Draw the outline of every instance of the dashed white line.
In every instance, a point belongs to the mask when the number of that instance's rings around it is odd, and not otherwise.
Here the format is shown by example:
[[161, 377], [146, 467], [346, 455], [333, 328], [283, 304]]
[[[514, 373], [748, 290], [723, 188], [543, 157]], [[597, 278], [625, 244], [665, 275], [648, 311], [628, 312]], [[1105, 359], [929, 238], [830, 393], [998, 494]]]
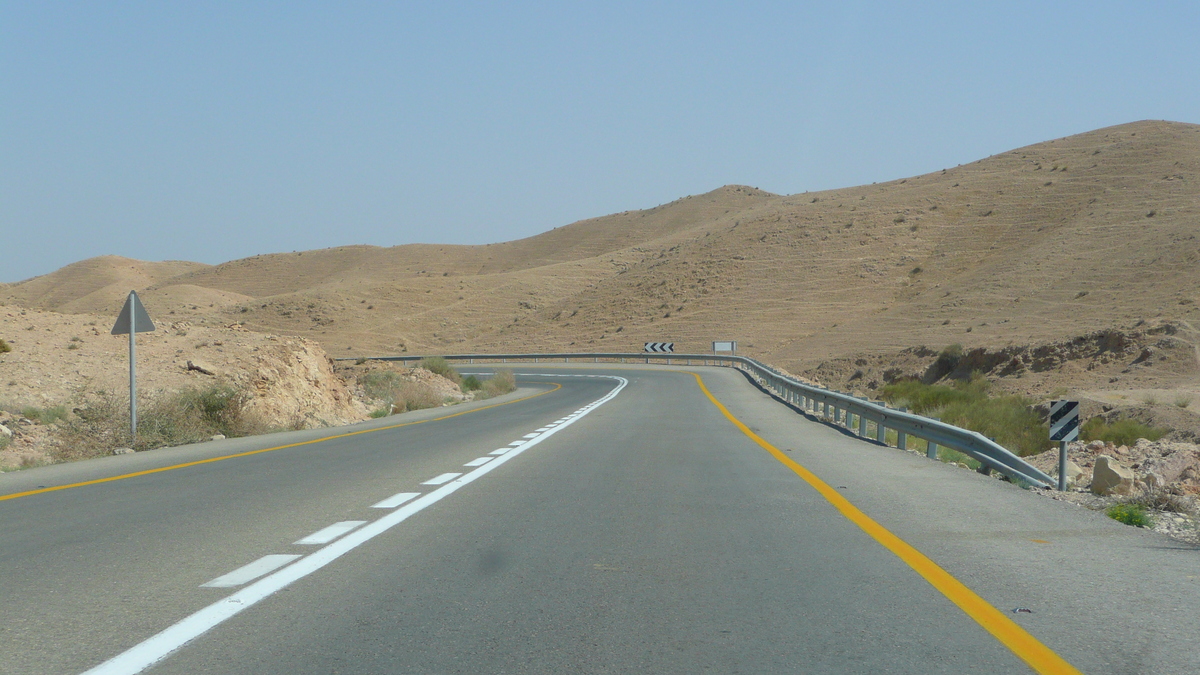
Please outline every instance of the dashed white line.
[[492, 457], [480, 457], [465, 464], [463, 466], [472, 467], [480, 466], [485, 464], [493, 459]]
[[372, 506], [372, 508], [389, 509], [395, 508], [407, 502], [416, 497], [420, 496], [421, 493], [409, 492], [402, 492], [377, 503]]
[[301, 557], [300, 555], [272, 554], [263, 557], [255, 561], [201, 585], [201, 587], [210, 587], [221, 588], [238, 586], [263, 576]]
[[[303, 558], [198, 611], [125, 651], [87, 671], [83, 675], [134, 675], [159, 662], [194, 639], [280, 590], [324, 567], [354, 549], [390, 529], [484, 475], [566, 427], [568, 423], [539, 437], [468, 473], [460, 480], [447, 484], [360, 528]], [[626, 378], [611, 376], [620, 383], [594, 404], [599, 405], [617, 396], [629, 382]]]
[[368, 521], [342, 521], [322, 529], [295, 542], [294, 545], [319, 545], [326, 544], [366, 523]]
[[499, 448], [490, 452], [489, 455], [501, 455], [507, 453], [514, 448], [508, 447], [503, 448]]
[[530, 433], [523, 436], [523, 438], [528, 439], [537, 437], [539, 434], [535, 432], [536, 433]]
[[517, 446], [523, 445], [527, 442], [524, 440], [518, 440], [520, 441], [515, 441], [510, 443], [509, 445], [514, 447]]
[[441, 485], [450, 481], [462, 475], [461, 473], [448, 472], [442, 474], [422, 483], [422, 485]]

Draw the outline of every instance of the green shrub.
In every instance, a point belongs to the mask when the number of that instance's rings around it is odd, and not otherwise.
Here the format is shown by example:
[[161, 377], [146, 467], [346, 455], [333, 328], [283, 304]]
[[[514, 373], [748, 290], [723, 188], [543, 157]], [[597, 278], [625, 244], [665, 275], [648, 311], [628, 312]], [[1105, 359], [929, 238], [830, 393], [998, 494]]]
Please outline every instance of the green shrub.
[[953, 449], [944, 447], [939, 447], [938, 452], [938, 459], [943, 462], [952, 464], [957, 463], [963, 463], [973, 470], [979, 469], [981, 465], [978, 461], [963, 453]]
[[0, 451], [4, 450], [11, 443], [11, 439], [8, 435], [0, 434]]
[[38, 423], [46, 425], [51, 424], [57, 421], [66, 420], [68, 415], [66, 407], [61, 405], [46, 408], [26, 407], [21, 409], [20, 414], [25, 417]]
[[1183, 408], [1185, 409], [1189, 407], [1192, 401], [1192, 397], [1185, 395], [1180, 395], [1175, 398], [1174, 403], [1176, 407]]
[[445, 358], [439, 356], [423, 358], [419, 363], [418, 366], [448, 379], [458, 384], [461, 384], [461, 377]]
[[405, 380], [399, 373], [387, 370], [377, 370], [366, 373], [360, 380], [367, 396], [373, 399], [389, 401], [395, 397], [395, 392]]
[[[990, 385], [983, 377], [976, 375], [969, 380], [951, 385], [927, 385], [915, 380], [900, 381], [887, 385], [879, 391], [883, 399], [895, 405], [905, 406], [917, 414], [936, 417], [947, 423], [981, 433], [1020, 456], [1027, 456], [1045, 451], [1049, 445], [1048, 428], [1039, 415], [1030, 408], [1032, 401], [1024, 397], [1011, 395], [992, 397], [988, 395]], [[943, 351], [953, 357], [953, 349]]]
[[7, 353], [12, 351], [12, 348], [4, 339], [0, 338], [0, 353]]
[[387, 407], [379, 408], [370, 412], [369, 415], [372, 418], [377, 419], [391, 415], [390, 406]]
[[1141, 437], [1155, 442], [1170, 431], [1160, 428], [1155, 428], [1130, 419], [1122, 419], [1106, 422], [1102, 417], [1091, 417], [1081, 428], [1081, 438], [1086, 441], [1100, 440], [1115, 445], [1133, 446]]
[[489, 398], [512, 392], [516, 389], [515, 378], [511, 370], [502, 369], [496, 371], [493, 376], [482, 383], [481, 391], [483, 396], [479, 398]]
[[[251, 395], [228, 386], [215, 386], [204, 389], [190, 389], [164, 395], [138, 407], [138, 437], [133, 449], [141, 450], [206, 441], [218, 433], [230, 438], [265, 433], [271, 430], [260, 417], [248, 408]], [[58, 460], [71, 460], [107, 454], [117, 447], [130, 445], [128, 407], [128, 399], [100, 392], [79, 408], [78, 415], [59, 429], [56, 456]]]
[[399, 373], [388, 370], [376, 370], [365, 374], [360, 381], [368, 397], [382, 402], [385, 413], [409, 411], [439, 406], [443, 402], [433, 389], [426, 385], [409, 380]]
[[1145, 508], [1140, 505], [1125, 503], [1111, 505], [1106, 511], [1106, 515], [1111, 518], [1127, 525], [1144, 528], [1151, 526], [1151, 520], [1149, 514]]
[[468, 375], [463, 378], [460, 386], [461, 390], [465, 393], [478, 390], [482, 388], [482, 384], [478, 378], [474, 375]]

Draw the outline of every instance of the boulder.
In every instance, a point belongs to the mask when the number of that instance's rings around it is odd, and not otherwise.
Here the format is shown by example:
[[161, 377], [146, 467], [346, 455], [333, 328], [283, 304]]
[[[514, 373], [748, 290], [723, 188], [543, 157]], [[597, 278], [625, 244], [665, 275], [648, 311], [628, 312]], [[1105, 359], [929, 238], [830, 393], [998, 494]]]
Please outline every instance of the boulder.
[[1131, 492], [1135, 476], [1131, 470], [1119, 464], [1112, 458], [1106, 455], [1101, 455], [1097, 457], [1093, 471], [1093, 478], [1091, 488], [1092, 492], [1099, 495], [1109, 495], [1113, 494], [1126, 495]]
[[113, 450], [113, 454], [115, 455], [134, 454], [134, 450], [131, 448], [117, 448]]
[[0, 423], [0, 436], [11, 438], [13, 436], [13, 432], [6, 426]]
[[1144, 475], [1141, 480], [1151, 489], [1159, 488], [1163, 487], [1164, 483], [1163, 478], [1158, 474], [1152, 471]]

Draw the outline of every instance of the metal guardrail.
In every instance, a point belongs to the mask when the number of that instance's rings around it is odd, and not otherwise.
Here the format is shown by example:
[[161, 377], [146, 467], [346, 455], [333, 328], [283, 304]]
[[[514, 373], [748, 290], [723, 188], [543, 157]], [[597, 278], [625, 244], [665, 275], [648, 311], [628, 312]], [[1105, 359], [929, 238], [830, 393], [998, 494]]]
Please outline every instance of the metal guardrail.
[[[844, 428], [862, 438], [887, 445], [889, 429], [896, 433], [896, 447], [907, 449], [910, 439], [921, 439], [927, 442], [927, 456], [936, 459], [939, 446], [955, 450], [979, 461], [984, 472], [997, 471], [1016, 481], [1042, 487], [1054, 486], [1053, 479], [994, 441], [978, 433], [900, 409], [890, 408], [887, 404], [799, 382], [768, 365], [749, 357], [703, 354], [595, 353], [544, 353], [540, 354], [480, 354], [440, 355], [448, 361], [487, 362], [535, 362], [561, 360], [621, 361], [664, 362], [670, 366], [677, 362], [728, 365], [743, 370], [774, 396], [812, 417], [828, 424]], [[422, 360], [428, 356], [382, 356], [364, 358], [368, 360], [409, 362]], [[338, 358], [339, 361], [360, 360], [356, 358]]]

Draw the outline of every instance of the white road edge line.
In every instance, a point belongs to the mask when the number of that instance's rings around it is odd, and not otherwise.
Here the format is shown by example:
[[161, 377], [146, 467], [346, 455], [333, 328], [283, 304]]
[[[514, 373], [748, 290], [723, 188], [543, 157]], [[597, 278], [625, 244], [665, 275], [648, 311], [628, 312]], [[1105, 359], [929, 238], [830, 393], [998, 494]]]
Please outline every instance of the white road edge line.
[[448, 472], [439, 475], [420, 484], [423, 485], [442, 485], [462, 475], [461, 473]]
[[[404, 506], [358, 529], [296, 562], [198, 611], [120, 654], [87, 671], [82, 675], [134, 675], [157, 663], [202, 634], [296, 581], [313, 573], [366, 542], [383, 533], [491, 471], [570, 425], [573, 420], [513, 450]], [[628, 383], [627, 379], [617, 376], [604, 376], [618, 381], [618, 386], [592, 405], [600, 405], [614, 398]]]
[[395, 508], [416, 497], [420, 496], [421, 493], [411, 492], [402, 492], [377, 503], [372, 506], [372, 508], [389, 509]]
[[321, 545], [326, 544], [366, 523], [368, 521], [342, 521], [331, 525], [305, 537], [295, 542], [294, 545]]
[[272, 572], [281, 567], [301, 557], [300, 555], [288, 554], [270, 554], [201, 585], [203, 587], [223, 588], [238, 586], [251, 581]]

